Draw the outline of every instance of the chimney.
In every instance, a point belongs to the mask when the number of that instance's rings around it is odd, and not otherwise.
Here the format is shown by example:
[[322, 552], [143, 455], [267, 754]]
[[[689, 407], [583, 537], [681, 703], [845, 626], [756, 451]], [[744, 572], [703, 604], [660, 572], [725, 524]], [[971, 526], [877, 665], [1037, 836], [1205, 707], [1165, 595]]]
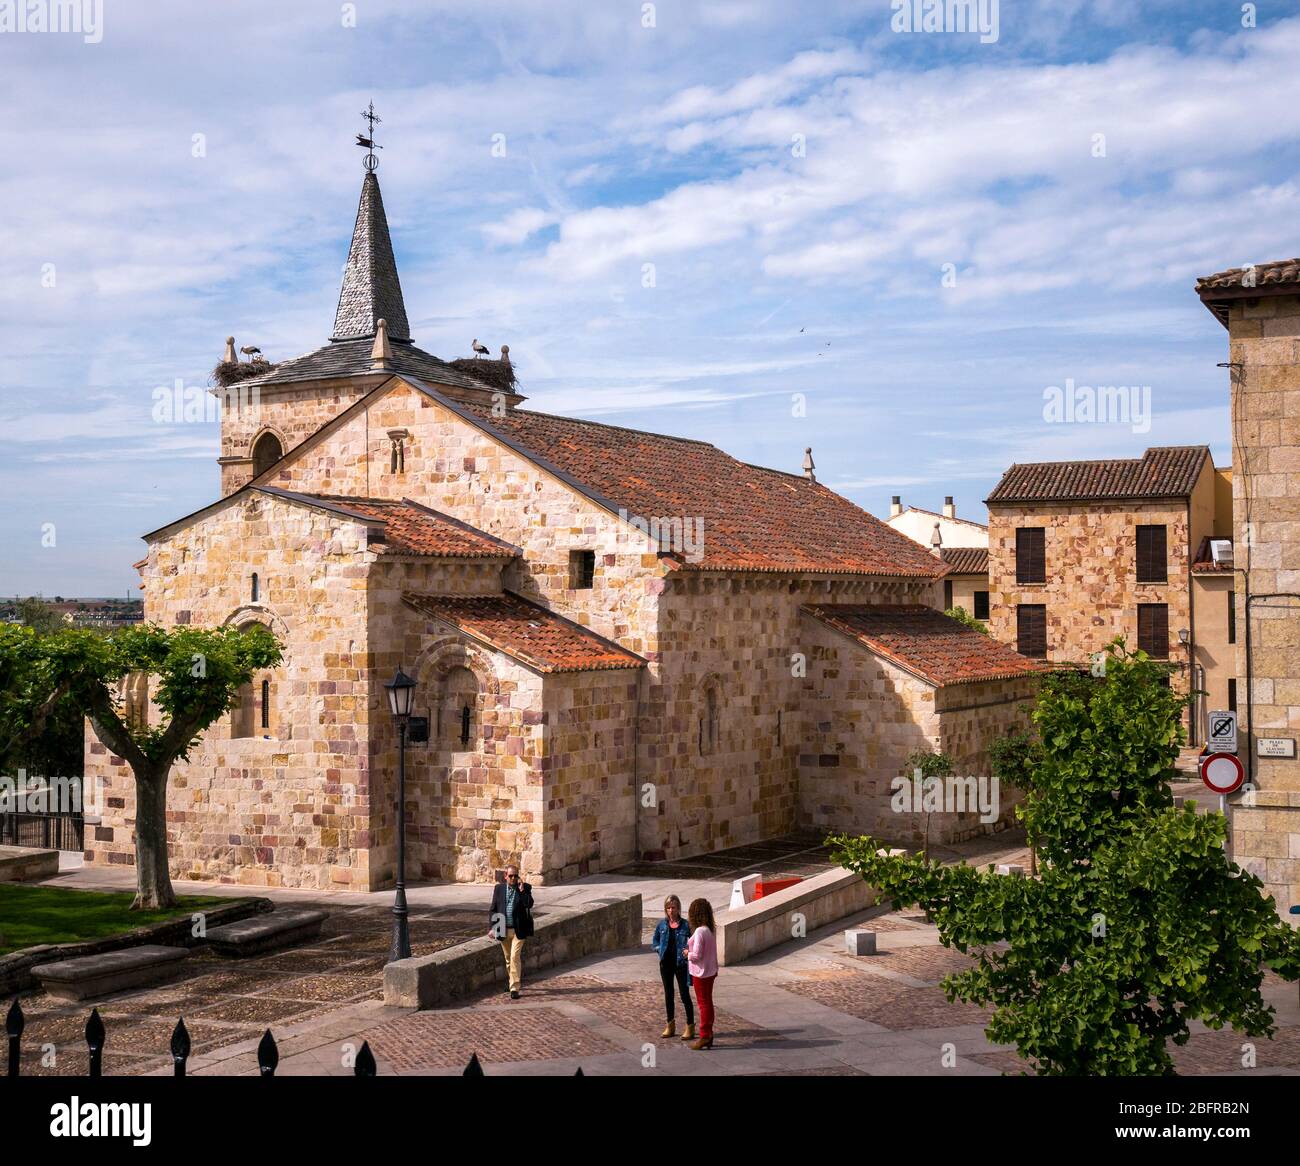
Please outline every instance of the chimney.
[[804, 474], [810, 482], [816, 482], [815, 471], [815, 464], [812, 457], [811, 447], [807, 447], [805, 453], [802, 466]]
[[897, 516], [902, 513], [901, 499], [901, 495], [895, 495], [891, 497], [890, 513], [888, 517], [892, 518]]
[[953, 496], [946, 496], [944, 501], [943, 510], [943, 516], [948, 519], [956, 519], [954, 500]]
[[940, 523], [935, 521], [933, 531], [931, 538], [931, 553], [937, 557], [941, 557], [942, 553], [942, 538], [940, 528]]
[[384, 370], [390, 367], [392, 355], [392, 350], [388, 335], [387, 322], [382, 318], [377, 321], [375, 339], [372, 347], [371, 358], [371, 367], [375, 370]]
[[235, 350], [235, 338], [229, 335], [226, 339], [225, 351], [222, 359], [222, 363], [232, 364], [238, 362], [238, 357]]

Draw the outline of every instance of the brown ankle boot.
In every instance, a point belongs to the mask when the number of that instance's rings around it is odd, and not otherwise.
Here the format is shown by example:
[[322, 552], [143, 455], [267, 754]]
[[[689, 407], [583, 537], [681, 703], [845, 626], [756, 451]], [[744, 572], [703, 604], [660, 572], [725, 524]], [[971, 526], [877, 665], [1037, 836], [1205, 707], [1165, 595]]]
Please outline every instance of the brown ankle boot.
[[675, 1036], [675, 1021], [669, 1021], [662, 1034], [662, 1038], [670, 1038]]
[[712, 1048], [713, 1043], [713, 1037], [704, 1038], [702, 1037], [689, 1047], [695, 1050], [700, 1050]]
[[696, 1038], [695, 1025], [689, 1022], [686, 1026], [681, 1038], [683, 1040], [693, 1040]]

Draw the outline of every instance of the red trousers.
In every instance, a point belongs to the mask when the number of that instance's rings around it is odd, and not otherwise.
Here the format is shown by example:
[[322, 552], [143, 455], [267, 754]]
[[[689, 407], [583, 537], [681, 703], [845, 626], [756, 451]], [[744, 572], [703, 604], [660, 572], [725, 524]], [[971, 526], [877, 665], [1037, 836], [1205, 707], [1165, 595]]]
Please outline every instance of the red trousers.
[[713, 992], [717, 974], [706, 978], [693, 977], [699, 1016], [699, 1037], [703, 1040], [711, 1039], [714, 1034], [714, 1026], [715, 1012], [713, 1002]]

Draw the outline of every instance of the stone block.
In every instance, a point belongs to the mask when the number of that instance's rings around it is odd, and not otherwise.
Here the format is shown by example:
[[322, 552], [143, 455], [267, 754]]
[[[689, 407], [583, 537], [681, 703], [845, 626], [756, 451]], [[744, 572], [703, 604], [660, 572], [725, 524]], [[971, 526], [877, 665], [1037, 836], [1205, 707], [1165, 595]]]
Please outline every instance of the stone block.
[[238, 959], [304, 943], [318, 936], [328, 913], [322, 910], [296, 907], [283, 907], [266, 914], [241, 920], [214, 928], [207, 932], [207, 942], [220, 954]]
[[31, 973], [49, 995], [61, 999], [79, 1001], [96, 999], [135, 987], [163, 982], [175, 977], [182, 970], [181, 963], [190, 955], [187, 949], [155, 945], [144, 945], [35, 966]]
[[874, 931], [862, 929], [850, 929], [845, 932], [846, 946], [849, 954], [856, 956], [864, 956], [875, 955], [877, 951], [876, 942], [877, 936]]
[[0, 846], [0, 882], [38, 881], [59, 874], [59, 851], [11, 846]]

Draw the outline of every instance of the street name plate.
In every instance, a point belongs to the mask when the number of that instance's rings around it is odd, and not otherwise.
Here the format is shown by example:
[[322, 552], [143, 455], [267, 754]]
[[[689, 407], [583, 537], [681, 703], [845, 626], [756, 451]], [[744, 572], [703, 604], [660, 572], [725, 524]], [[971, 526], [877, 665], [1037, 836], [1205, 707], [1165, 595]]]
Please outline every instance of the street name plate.
[[1258, 753], [1259, 757], [1278, 758], [1296, 758], [1296, 742], [1294, 738], [1258, 738]]

